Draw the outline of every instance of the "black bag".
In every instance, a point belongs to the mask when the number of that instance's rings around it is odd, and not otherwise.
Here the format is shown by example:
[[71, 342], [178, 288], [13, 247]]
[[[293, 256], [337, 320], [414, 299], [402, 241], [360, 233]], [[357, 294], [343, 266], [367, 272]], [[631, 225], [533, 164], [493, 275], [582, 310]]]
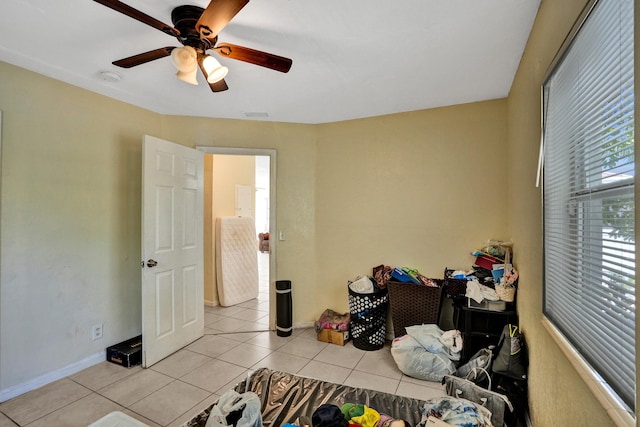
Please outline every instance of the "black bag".
[[493, 372], [499, 374], [518, 380], [526, 380], [527, 376], [527, 367], [528, 363], [526, 347], [523, 335], [520, 332], [518, 326], [510, 324], [504, 326], [499, 342], [496, 348], [496, 356], [493, 362], [492, 369]]
[[[519, 425], [517, 420], [524, 420], [524, 414], [528, 413], [528, 394], [526, 381], [517, 380], [501, 375], [493, 375], [493, 390], [508, 397], [514, 408], [514, 411], [510, 413], [506, 412], [504, 421], [508, 427]], [[520, 424], [524, 425], [524, 422]]]

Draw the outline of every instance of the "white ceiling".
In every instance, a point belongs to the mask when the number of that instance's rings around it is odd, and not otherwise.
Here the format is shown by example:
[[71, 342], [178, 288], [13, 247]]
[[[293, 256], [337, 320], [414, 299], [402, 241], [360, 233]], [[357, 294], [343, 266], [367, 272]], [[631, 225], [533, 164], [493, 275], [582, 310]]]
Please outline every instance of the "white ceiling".
[[[294, 64], [287, 74], [215, 55], [229, 70], [226, 80], [230, 90], [218, 93], [211, 92], [202, 75], [198, 76], [200, 86], [192, 86], [177, 79], [169, 57], [128, 69], [112, 66], [112, 61], [165, 46], [180, 46], [176, 39], [91, 0], [0, 0], [0, 60], [46, 75], [59, 80], [163, 114], [219, 118], [307, 123], [325, 123], [507, 97], [541, 0], [251, 0], [219, 34], [219, 41], [232, 43], [291, 58]], [[124, 0], [127, 4], [171, 26], [170, 12], [177, 5], [192, 4], [205, 8], [209, 0]], [[116, 83], [106, 81], [100, 76], [101, 71], [117, 72], [122, 78]], [[247, 117], [253, 113], [267, 113], [268, 117]]]

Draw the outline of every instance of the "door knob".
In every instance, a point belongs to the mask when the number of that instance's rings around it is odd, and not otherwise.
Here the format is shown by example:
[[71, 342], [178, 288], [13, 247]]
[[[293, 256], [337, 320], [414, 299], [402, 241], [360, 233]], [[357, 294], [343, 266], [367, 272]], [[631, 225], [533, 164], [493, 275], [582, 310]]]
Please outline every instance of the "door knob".
[[153, 267], [157, 266], [158, 262], [152, 259], [149, 259], [147, 262], [147, 266], [149, 267]]

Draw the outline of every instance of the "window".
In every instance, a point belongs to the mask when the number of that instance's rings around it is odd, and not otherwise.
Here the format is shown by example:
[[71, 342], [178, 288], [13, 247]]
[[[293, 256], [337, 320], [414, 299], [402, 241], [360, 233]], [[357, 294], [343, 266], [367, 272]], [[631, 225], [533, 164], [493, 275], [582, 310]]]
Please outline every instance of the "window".
[[543, 198], [544, 204], [544, 315], [564, 336], [631, 414], [635, 412], [635, 283], [634, 116], [634, 63], [633, 28], [634, 0], [601, 0], [591, 3], [553, 64], [543, 88], [544, 152]]

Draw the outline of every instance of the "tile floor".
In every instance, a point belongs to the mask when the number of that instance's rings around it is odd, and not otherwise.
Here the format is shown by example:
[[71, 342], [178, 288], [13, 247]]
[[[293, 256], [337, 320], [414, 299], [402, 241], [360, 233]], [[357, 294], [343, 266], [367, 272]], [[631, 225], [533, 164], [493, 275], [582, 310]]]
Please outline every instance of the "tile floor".
[[139, 366], [128, 369], [108, 362], [104, 362], [0, 404], [0, 427], [28, 426], [33, 427], [84, 427], [113, 411], [121, 411], [151, 426], [180, 426], [215, 401], [225, 391], [231, 388], [255, 369], [265, 367], [329, 381], [422, 399], [444, 395], [443, 387], [438, 383], [417, 380], [406, 376], [400, 372], [391, 356], [389, 346], [377, 351], [361, 351], [348, 342], [344, 347], [317, 341], [313, 328], [296, 329], [290, 337], [279, 337], [274, 331], [268, 331], [268, 292], [262, 287], [258, 298], [232, 307], [205, 307], [205, 336], [148, 369], [143, 369]]

